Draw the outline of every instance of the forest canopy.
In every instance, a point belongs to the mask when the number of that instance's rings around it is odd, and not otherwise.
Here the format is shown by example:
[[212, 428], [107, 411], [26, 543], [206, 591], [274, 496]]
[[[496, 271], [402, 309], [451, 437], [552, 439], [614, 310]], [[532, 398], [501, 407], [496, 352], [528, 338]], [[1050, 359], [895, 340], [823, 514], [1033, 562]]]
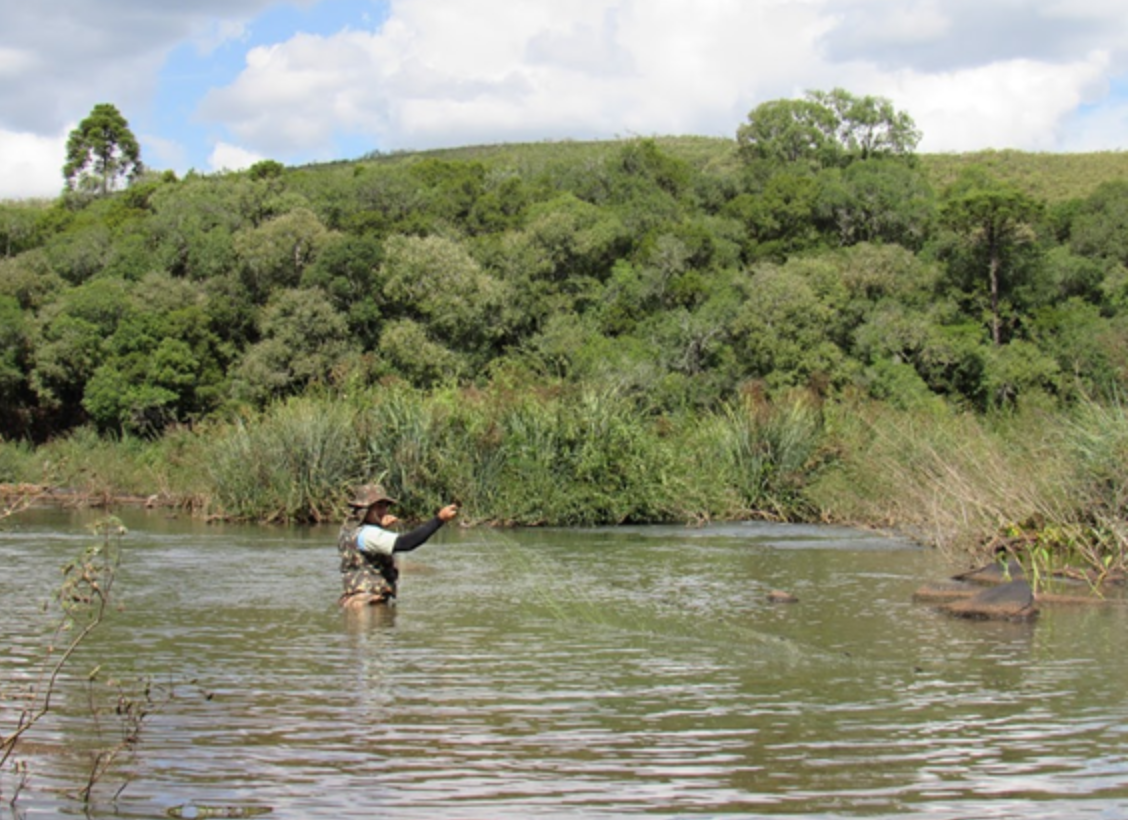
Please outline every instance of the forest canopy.
[[[369, 156], [349, 162], [290, 168], [268, 159], [241, 173], [175, 175], [145, 170], [125, 134], [115, 153], [75, 150], [67, 169], [93, 171], [53, 202], [0, 202], [0, 417], [5, 436], [43, 441], [88, 423], [105, 432], [149, 435], [329, 386], [400, 381], [420, 388], [483, 384], [502, 377], [521, 386], [558, 382], [610, 386], [656, 414], [707, 411], [750, 385], [768, 393], [801, 386], [823, 395], [853, 391], [900, 406], [938, 401], [982, 411], [1025, 403], [1063, 404], [1124, 393], [1126, 381], [1126, 154], [1063, 157], [1005, 152], [942, 158], [914, 154], [921, 133], [886, 101], [836, 90], [762, 104], [737, 129], [735, 139], [637, 138], [598, 143], [550, 143]], [[121, 191], [106, 181], [128, 172], [132, 181]]]

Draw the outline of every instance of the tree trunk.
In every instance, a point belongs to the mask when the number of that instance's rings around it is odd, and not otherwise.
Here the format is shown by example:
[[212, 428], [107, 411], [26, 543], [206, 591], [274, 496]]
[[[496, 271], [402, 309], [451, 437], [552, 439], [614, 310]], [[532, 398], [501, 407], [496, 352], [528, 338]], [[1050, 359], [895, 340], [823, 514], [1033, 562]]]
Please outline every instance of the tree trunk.
[[994, 226], [988, 230], [990, 295], [992, 316], [991, 325], [992, 338], [994, 346], [1000, 346], [1001, 342], [999, 304], [999, 289], [998, 274], [1000, 262], [999, 255], [999, 245], [997, 232]]

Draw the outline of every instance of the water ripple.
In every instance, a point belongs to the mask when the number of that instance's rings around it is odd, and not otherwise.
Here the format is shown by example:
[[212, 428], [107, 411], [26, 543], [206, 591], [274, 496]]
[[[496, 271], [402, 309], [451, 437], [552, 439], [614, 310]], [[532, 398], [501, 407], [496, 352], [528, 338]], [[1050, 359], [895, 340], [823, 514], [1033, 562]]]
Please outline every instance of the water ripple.
[[[937, 557], [904, 544], [809, 528], [646, 529], [502, 533], [445, 531], [407, 566], [396, 610], [346, 618], [333, 604], [337, 583], [331, 532], [271, 531], [163, 522], [152, 531], [133, 525], [122, 581], [124, 606], [80, 657], [81, 662], [169, 683], [178, 695], [152, 717], [128, 769], [134, 780], [114, 810], [121, 816], [149, 817], [179, 805], [267, 806], [276, 817], [621, 817], [627, 814], [832, 817], [859, 816], [954, 820], [967, 817], [1123, 817], [1126, 785], [1126, 623], [1124, 610], [1047, 612], [1036, 625], [981, 624], [952, 620], [912, 603], [912, 590], [938, 573]], [[82, 541], [48, 520], [40, 532], [0, 533], [3, 595], [3, 687], [26, 683], [46, 635], [39, 609], [61, 563]], [[94, 742], [77, 681], [67, 683], [32, 764], [39, 784], [24, 799], [46, 814], [79, 813], [56, 792], [82, 772], [81, 758], [62, 751]], [[775, 587], [796, 591], [800, 604], [773, 607], [764, 596]]]

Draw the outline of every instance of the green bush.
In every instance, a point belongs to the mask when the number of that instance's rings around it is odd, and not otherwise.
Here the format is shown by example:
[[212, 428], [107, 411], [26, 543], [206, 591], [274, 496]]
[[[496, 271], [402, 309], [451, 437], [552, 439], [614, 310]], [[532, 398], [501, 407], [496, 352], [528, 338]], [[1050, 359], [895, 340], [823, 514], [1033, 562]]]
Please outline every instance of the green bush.
[[380, 478], [406, 508], [422, 515], [452, 497], [465, 503], [469, 517], [521, 525], [614, 523], [670, 517], [660, 489], [669, 461], [665, 446], [649, 432], [647, 420], [626, 400], [590, 391], [562, 395], [487, 393], [447, 390], [428, 397], [402, 387], [383, 390], [360, 416], [366, 474]]
[[0, 483], [36, 483], [39, 479], [33, 468], [35, 460], [35, 454], [33, 448], [25, 442], [19, 441], [8, 441], [0, 438]]
[[266, 413], [237, 421], [221, 432], [209, 446], [210, 477], [216, 504], [224, 514], [237, 518], [270, 521], [316, 522], [334, 518], [340, 511], [346, 489], [361, 478], [353, 408], [342, 403], [319, 398], [297, 398], [275, 406]]
[[714, 512], [726, 518], [766, 517], [787, 520], [802, 519], [811, 512], [804, 491], [824, 465], [826, 453], [822, 411], [810, 394], [796, 391], [771, 404], [754, 395], [747, 395], [710, 416], [692, 436], [693, 443], [688, 449], [696, 455], [695, 473], [703, 482], [719, 484], [720, 497], [727, 499]]

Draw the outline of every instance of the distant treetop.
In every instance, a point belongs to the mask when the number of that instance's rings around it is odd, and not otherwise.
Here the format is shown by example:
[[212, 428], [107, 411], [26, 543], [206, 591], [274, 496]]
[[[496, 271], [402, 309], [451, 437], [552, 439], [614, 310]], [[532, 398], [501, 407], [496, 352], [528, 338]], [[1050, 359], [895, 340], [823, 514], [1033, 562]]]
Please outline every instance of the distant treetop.
[[763, 103], [749, 113], [747, 122], [738, 128], [737, 137], [739, 151], [746, 162], [761, 160], [790, 163], [806, 163], [815, 168], [842, 167], [853, 161], [881, 157], [911, 157], [922, 135], [908, 114], [896, 110], [888, 99], [870, 96], [857, 97], [838, 87], [830, 92], [809, 91], [803, 100], [773, 100]]
[[94, 106], [90, 114], [70, 133], [67, 144], [67, 156], [63, 171], [69, 189], [95, 192], [105, 195], [116, 188], [119, 180], [123, 178], [131, 181], [143, 172], [139, 145], [126, 120], [113, 104], [101, 103]]

